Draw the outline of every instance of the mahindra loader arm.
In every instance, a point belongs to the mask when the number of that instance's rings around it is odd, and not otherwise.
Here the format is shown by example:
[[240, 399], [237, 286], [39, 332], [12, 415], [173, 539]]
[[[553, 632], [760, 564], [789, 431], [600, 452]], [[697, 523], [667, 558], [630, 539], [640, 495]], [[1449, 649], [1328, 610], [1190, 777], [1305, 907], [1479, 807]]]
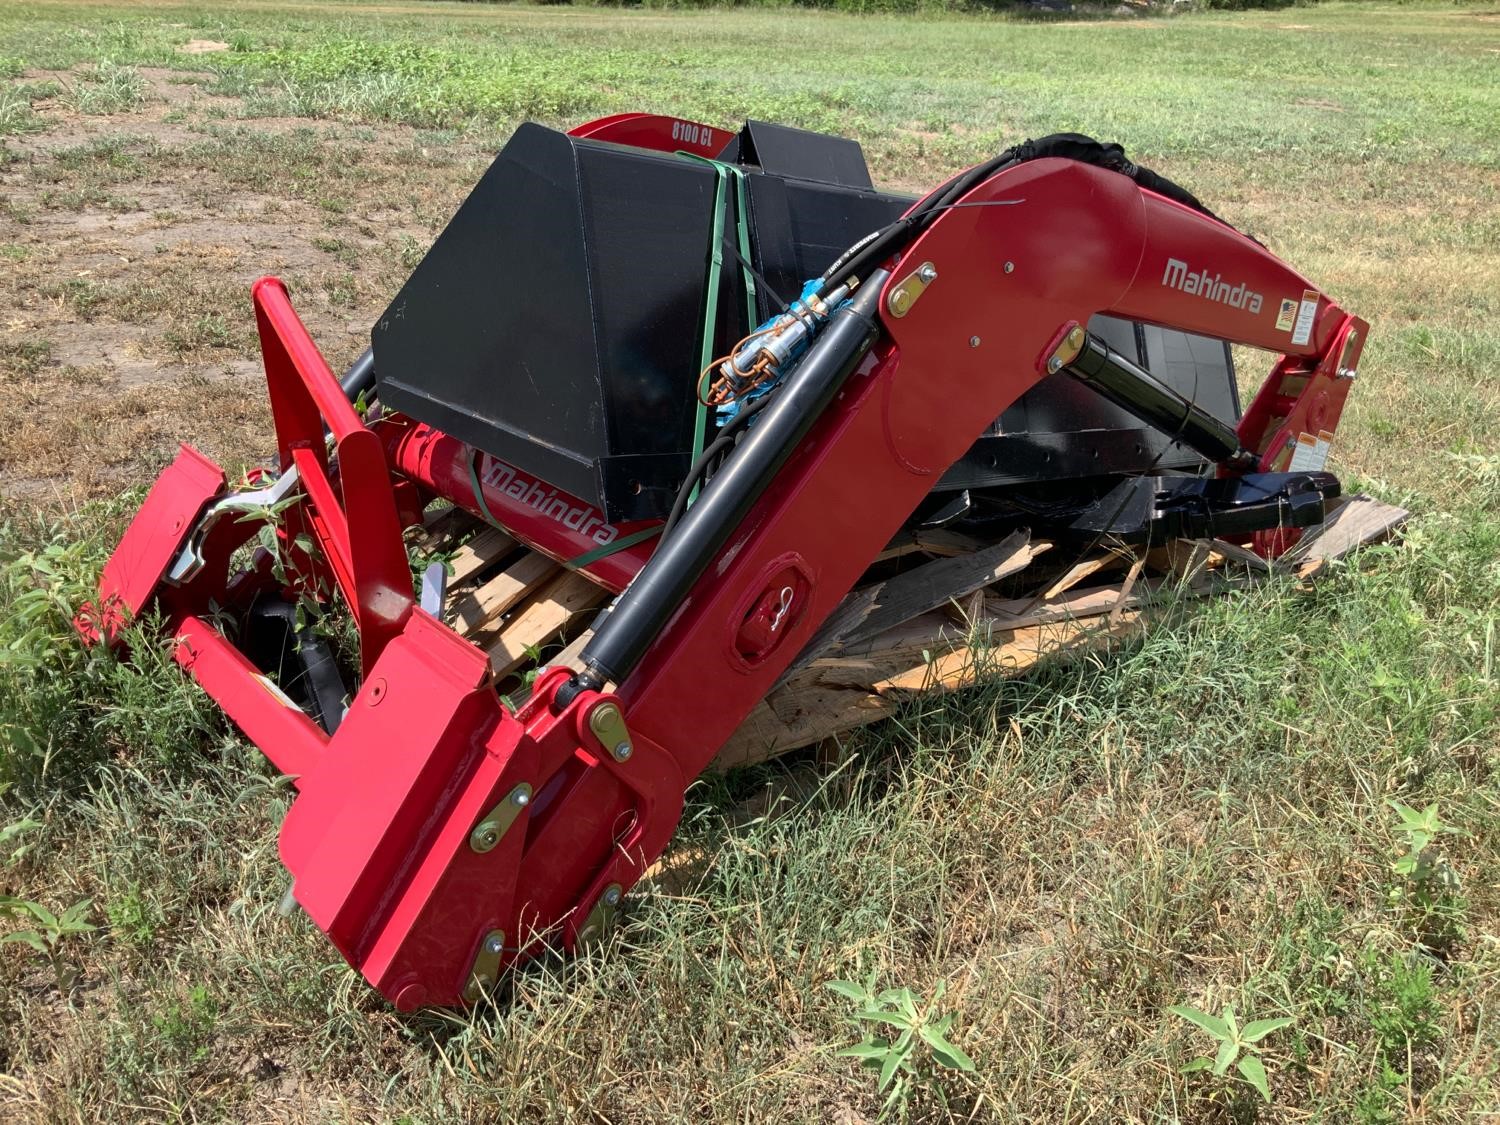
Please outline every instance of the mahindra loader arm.
[[[603, 933], [625, 894], [668, 844], [686, 790], [943, 475], [1007, 406], [1049, 374], [1067, 369], [1213, 456], [1226, 476], [1288, 468], [1302, 438], [1335, 429], [1367, 327], [1251, 239], [1124, 172], [1061, 156], [1009, 159], [953, 181], [913, 207], [904, 226], [853, 252], [810, 293], [802, 349], [775, 359], [779, 338], [769, 331], [757, 344], [782, 366], [781, 379], [728, 459], [665, 534], [650, 538], [651, 524], [610, 529], [634, 544], [581, 566], [620, 596], [597, 623], [578, 670], [546, 670], [514, 713], [498, 697], [486, 656], [416, 602], [400, 533], [435, 496], [494, 518], [520, 539], [562, 559], [590, 549], [602, 515], [540, 525], [511, 490], [468, 470], [473, 452], [447, 434], [393, 413], [368, 422], [355, 413], [273, 279], [254, 290], [279, 445], [286, 575], [263, 552], [248, 571], [230, 574], [230, 556], [252, 537], [218, 469], [187, 448], [161, 477], [104, 574], [100, 602], [82, 628], [107, 639], [125, 618], [157, 605], [177, 638], [177, 659], [298, 789], [279, 839], [298, 903], [372, 985], [400, 1008], [470, 1002], [508, 966], [550, 945], [568, 948]], [[318, 723], [251, 662], [216, 624], [209, 606], [236, 606], [288, 588], [337, 590], [359, 629], [361, 676], [344, 713]], [[1096, 312], [1187, 330], [1280, 355], [1236, 429], [1204, 415], [1091, 336], [1085, 327]], [[663, 149], [684, 147], [688, 123], [629, 115], [584, 127], [600, 137], [629, 128], [628, 143]]]

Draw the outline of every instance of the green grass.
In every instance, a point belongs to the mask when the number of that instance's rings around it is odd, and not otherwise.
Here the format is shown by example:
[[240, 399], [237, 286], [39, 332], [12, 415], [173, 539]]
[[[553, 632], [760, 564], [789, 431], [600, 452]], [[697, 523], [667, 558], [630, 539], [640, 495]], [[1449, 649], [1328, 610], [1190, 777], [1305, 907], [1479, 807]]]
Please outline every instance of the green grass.
[[[0, 132], [21, 156], [4, 167], [7, 214], [1, 287], [0, 380], [16, 406], [0, 429], [4, 484], [45, 458], [81, 498], [64, 505], [0, 500], [0, 861], [0, 891], [61, 911], [86, 898], [93, 930], [58, 940], [78, 987], [60, 994], [50, 960], [20, 945], [0, 945], [0, 1116], [9, 1119], [840, 1121], [873, 1120], [882, 1104], [872, 1074], [835, 1052], [851, 1041], [848, 1004], [824, 985], [849, 978], [934, 997], [976, 1072], [945, 1071], [908, 1105], [917, 1121], [1476, 1122], [1499, 1103], [1500, 624], [1500, 19], [1477, 7], [1343, 5], [1089, 25], [728, 10], [670, 12], [432, 4], [256, 3], [230, 9], [165, 1], [148, 6], [22, 2], [0, 9]], [[135, 216], [167, 237], [181, 213], [271, 230], [322, 257], [295, 268], [299, 306], [324, 311], [326, 328], [367, 324], [517, 119], [529, 114], [557, 124], [636, 107], [726, 123], [747, 115], [858, 135], [880, 183], [919, 187], [1024, 135], [1071, 128], [1112, 139], [1174, 176], [1372, 322], [1371, 338], [1334, 453], [1345, 482], [1414, 509], [1405, 538], [1338, 567], [1306, 591], [1284, 582], [1183, 612], [1136, 645], [1011, 682], [921, 703], [852, 739], [853, 759], [831, 779], [801, 759], [695, 785], [665, 878], [631, 893], [624, 928], [598, 954], [526, 968], [495, 1001], [466, 1016], [396, 1016], [303, 919], [282, 917], [275, 832], [293, 794], [174, 668], [147, 628], [127, 664], [73, 643], [67, 622], [141, 493], [96, 500], [95, 463], [116, 460], [144, 485], [141, 445], [164, 457], [176, 432], [211, 447], [230, 429], [268, 443], [264, 409], [192, 375], [122, 393], [61, 364], [74, 327], [124, 336], [146, 325], [163, 360], [254, 354], [242, 293], [213, 246], [142, 250], [117, 267], [66, 224]], [[1218, 1012], [1228, 1003], [1247, 1019], [1294, 1019], [1257, 1045], [1270, 1073], [1270, 1107], [1247, 1084], [1180, 1072], [1207, 1040], [1168, 1005]], [[1438, 837], [1427, 883], [1395, 870], [1406, 844], [1390, 801], [1438, 811], [1459, 833]], [[193, 103], [163, 106], [156, 67], [192, 81]], [[188, 57], [176, 49], [193, 38], [232, 49]], [[269, 200], [248, 218], [232, 202]]]

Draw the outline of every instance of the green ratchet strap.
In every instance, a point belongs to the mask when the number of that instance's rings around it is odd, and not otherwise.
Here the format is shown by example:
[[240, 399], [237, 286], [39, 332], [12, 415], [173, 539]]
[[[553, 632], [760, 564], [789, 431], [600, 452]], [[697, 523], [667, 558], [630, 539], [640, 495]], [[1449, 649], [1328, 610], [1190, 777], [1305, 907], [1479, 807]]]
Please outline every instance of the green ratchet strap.
[[656, 525], [630, 534], [587, 552], [563, 563], [569, 569], [577, 570], [585, 568], [602, 559], [622, 550], [640, 543], [660, 534], [663, 525]]
[[[755, 281], [749, 266], [750, 258], [747, 198], [744, 169], [680, 150], [675, 155], [706, 164], [716, 170], [717, 186], [712, 226], [704, 322], [701, 339], [699, 369], [702, 373], [712, 361], [717, 322], [719, 290], [723, 265], [724, 223], [731, 177], [735, 184], [737, 237], [747, 304], [747, 332], [757, 325]], [[707, 407], [702, 401], [704, 389], [700, 384], [695, 390], [696, 405], [691, 463], [696, 463], [703, 450]], [[698, 495], [695, 487], [690, 502]]]
[[499, 521], [493, 515], [486, 502], [476, 468], [481, 451], [477, 449], [473, 449], [467, 463], [469, 480], [476, 503], [480, 510], [484, 519], [492, 525], [504, 530]]
[[[662, 531], [659, 525], [637, 531], [563, 562], [564, 566], [574, 570], [583, 569], [604, 558], [656, 536]], [[506, 530], [493, 514], [485, 499], [476, 466], [482, 451], [475, 449], [468, 460], [467, 465], [469, 480], [476, 504], [485, 520], [495, 527]]]

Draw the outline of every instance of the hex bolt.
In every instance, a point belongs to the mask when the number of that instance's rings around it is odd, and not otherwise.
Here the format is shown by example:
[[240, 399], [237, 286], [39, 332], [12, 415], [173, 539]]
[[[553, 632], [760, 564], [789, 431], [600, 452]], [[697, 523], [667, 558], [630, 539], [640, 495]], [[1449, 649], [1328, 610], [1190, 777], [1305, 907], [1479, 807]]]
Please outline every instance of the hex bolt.
[[935, 280], [938, 275], [935, 268], [932, 264], [928, 263], [920, 267], [918, 271], [918, 277], [923, 281], [929, 283]]
[[617, 906], [621, 900], [621, 892], [619, 888], [613, 887], [605, 892], [604, 899], [605, 904], [611, 907]]
[[1062, 368], [1063, 364], [1062, 359], [1055, 355], [1050, 357], [1047, 363], [1047, 369], [1049, 373], [1055, 374]]
[[981, 343], [981, 338], [976, 335], [969, 338], [969, 346], [972, 348], [978, 348]]
[[512, 796], [512, 803], [519, 807], [524, 807], [529, 804], [530, 798], [529, 794], [524, 790], [517, 790]]
[[486, 849], [493, 848], [498, 841], [499, 837], [498, 833], [494, 827], [487, 827], [479, 833], [479, 841]]
[[613, 755], [617, 761], [623, 762], [628, 760], [631, 756], [633, 752], [633, 745], [628, 741], [622, 741], [613, 748]]
[[492, 954], [498, 954], [504, 951], [503, 940], [498, 936], [492, 936], [486, 940], [485, 946], [487, 951]]
[[1014, 272], [1014, 263], [1011, 261], [1006, 261], [1003, 268], [1005, 273], [1009, 274]]

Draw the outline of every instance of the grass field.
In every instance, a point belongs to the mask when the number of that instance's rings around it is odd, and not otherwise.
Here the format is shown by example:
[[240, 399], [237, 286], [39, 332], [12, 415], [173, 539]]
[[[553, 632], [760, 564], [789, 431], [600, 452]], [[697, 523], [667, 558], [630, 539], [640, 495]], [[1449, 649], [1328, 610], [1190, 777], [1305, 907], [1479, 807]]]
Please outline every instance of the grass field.
[[[973, 1074], [944, 1069], [891, 1109], [912, 1119], [1041, 1122], [1486, 1122], [1500, 1112], [1500, 625], [1500, 9], [1444, 5], [1344, 5], [1113, 22], [839, 16], [799, 10], [606, 10], [403, 2], [11, 2], [0, 8], [0, 730], [0, 890], [94, 928], [0, 948], [0, 1120], [871, 1121], [882, 1111], [874, 1075], [834, 1052], [857, 1039], [837, 977], [912, 989], [976, 1063]], [[1372, 322], [1372, 335], [1333, 459], [1348, 484], [1414, 510], [1408, 533], [1304, 589], [1278, 584], [1195, 611], [1114, 654], [923, 704], [852, 739], [853, 758], [831, 782], [801, 759], [695, 786], [674, 851], [674, 877], [633, 892], [625, 926], [605, 951], [519, 972], [505, 993], [467, 1017], [391, 1013], [304, 920], [282, 917], [275, 832], [292, 794], [143, 637], [129, 666], [78, 649], [66, 624], [144, 486], [185, 438], [231, 468], [261, 459], [272, 442], [247, 298], [253, 277], [279, 272], [335, 367], [360, 351], [368, 326], [515, 124], [526, 116], [561, 125], [637, 107], [729, 124], [750, 115], [859, 137], [878, 183], [915, 190], [1024, 136], [1072, 128], [1111, 140], [1191, 189]], [[1219, 1012], [1228, 1003], [1246, 1020], [1290, 1019], [1255, 1045], [1269, 1075], [1269, 1106], [1239, 1077], [1181, 1070], [1217, 1044], [1169, 1005]], [[1435, 814], [1450, 831], [1406, 830], [1393, 802]]]

